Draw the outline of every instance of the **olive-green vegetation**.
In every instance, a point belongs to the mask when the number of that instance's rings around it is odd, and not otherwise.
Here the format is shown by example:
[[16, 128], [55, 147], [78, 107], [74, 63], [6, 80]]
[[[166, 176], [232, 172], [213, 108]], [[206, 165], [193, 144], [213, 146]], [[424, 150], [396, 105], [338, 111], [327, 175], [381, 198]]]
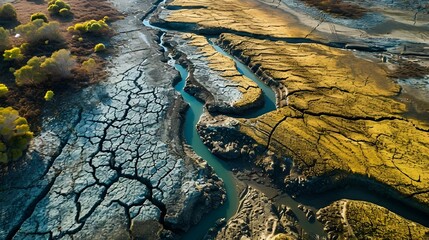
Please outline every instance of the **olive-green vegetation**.
[[76, 65], [76, 59], [71, 55], [70, 51], [63, 49], [55, 52], [48, 58], [43, 56], [39, 57], [36, 56], [31, 58], [27, 63], [27, 64], [14, 72], [15, 79], [18, 86], [29, 85], [37, 85], [42, 84], [48, 80], [57, 80], [71, 77], [71, 71]]
[[67, 31], [74, 32], [78, 32], [82, 34], [87, 33], [91, 33], [96, 35], [100, 35], [108, 32], [110, 28], [106, 22], [108, 18], [106, 17], [100, 20], [89, 20], [85, 22], [80, 23], [76, 23], [74, 26], [70, 26]]
[[30, 21], [29, 23], [21, 25], [15, 28], [15, 31], [23, 36], [25, 40], [29, 43], [39, 43], [42, 41], [50, 41], [59, 42], [64, 40], [60, 32], [60, 24], [57, 22], [50, 22], [46, 23], [43, 19], [35, 19], [34, 21]]
[[48, 5], [48, 11], [53, 15], [58, 15], [64, 17], [70, 16], [72, 14], [70, 5], [65, 2], [61, 0], [51, 0]]
[[5, 5], [0, 6], [0, 20], [4, 20], [15, 21], [17, 20], [17, 14], [15, 9], [13, 5], [9, 3], [3, 4]]
[[89, 72], [93, 69], [95, 68], [96, 63], [94, 59], [93, 58], [89, 58], [89, 59], [83, 62], [82, 65], [82, 69], [88, 72]]
[[0, 27], [0, 53], [4, 51], [4, 50], [9, 48], [10, 47], [9, 32], [5, 29], [2, 27]]
[[8, 87], [4, 84], [0, 84], [0, 97], [2, 97], [6, 96], [6, 95], [9, 91]]
[[37, 19], [42, 19], [45, 23], [49, 22], [45, 14], [41, 13], [35, 13], [31, 15], [30, 20], [31, 21], [33, 21]]
[[45, 94], [44, 98], [46, 102], [47, 101], [51, 101], [52, 100], [54, 96], [54, 92], [52, 90], [48, 90]]
[[3, 55], [4, 59], [4, 60], [9, 61], [16, 60], [20, 60], [24, 58], [24, 56], [21, 51], [21, 48], [15, 47], [14, 47], [11, 49], [5, 50]]
[[328, 206], [319, 210], [317, 214], [320, 221], [325, 224], [325, 228], [332, 239], [387, 239], [391, 240], [416, 239], [429, 239], [429, 229], [421, 225], [401, 217], [387, 209], [368, 202], [349, 200], [341, 200], [335, 202]]
[[26, 118], [20, 117], [18, 111], [17, 111], [10, 107], [6, 108], [0, 108], [0, 163], [7, 163], [8, 161], [15, 160], [22, 156], [23, 151], [27, 148], [27, 146], [33, 135], [29, 128]]
[[105, 50], [106, 48], [104, 44], [103, 43], [99, 43], [97, 44], [96, 44], [94, 48], [94, 52], [101, 52]]

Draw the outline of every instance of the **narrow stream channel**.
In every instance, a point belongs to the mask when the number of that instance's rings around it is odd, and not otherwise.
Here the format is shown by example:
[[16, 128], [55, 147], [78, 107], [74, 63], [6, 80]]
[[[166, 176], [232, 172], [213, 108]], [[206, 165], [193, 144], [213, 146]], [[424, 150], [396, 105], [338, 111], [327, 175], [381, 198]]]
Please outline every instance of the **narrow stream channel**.
[[176, 64], [175, 67], [179, 72], [181, 76], [181, 81], [174, 87], [182, 96], [185, 101], [189, 104], [189, 108], [186, 113], [184, 125], [184, 135], [186, 143], [190, 145], [196, 154], [206, 161], [213, 169], [219, 178], [220, 177], [223, 181], [227, 196], [225, 203], [219, 208], [203, 216], [202, 220], [196, 225], [191, 227], [189, 231], [184, 235], [182, 239], [187, 239], [191, 240], [202, 239], [211, 227], [213, 227], [217, 219], [222, 218], [228, 219], [233, 216], [237, 208], [239, 199], [234, 178], [231, 171], [228, 167], [225, 162], [219, 159], [211, 153], [201, 140], [196, 127], [205, 105], [184, 91], [188, 71], [180, 65]]

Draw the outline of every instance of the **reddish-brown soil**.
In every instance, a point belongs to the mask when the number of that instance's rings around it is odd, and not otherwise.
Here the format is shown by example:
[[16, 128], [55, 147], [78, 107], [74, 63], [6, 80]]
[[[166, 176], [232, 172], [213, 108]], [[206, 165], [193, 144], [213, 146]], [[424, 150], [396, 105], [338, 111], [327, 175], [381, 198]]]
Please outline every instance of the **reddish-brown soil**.
[[338, 17], [343, 17], [347, 18], [356, 19], [361, 18], [367, 11], [367, 9], [365, 9], [355, 4], [345, 2], [341, 0], [301, 0], [308, 5], [313, 6], [324, 12], [331, 14]]
[[422, 66], [417, 63], [412, 62], [408, 61], [401, 61], [397, 67], [389, 76], [393, 78], [403, 79], [406, 78], [422, 78], [429, 74], [429, 67]]
[[[53, 52], [62, 48], [68, 48], [77, 58], [77, 63], [81, 63], [89, 58], [94, 58], [97, 63], [95, 74], [90, 76], [78, 68], [72, 71], [74, 75], [72, 79], [64, 79], [59, 82], [48, 82], [42, 86], [24, 87], [17, 87], [14, 83], [14, 79], [13, 74], [8, 71], [12, 64], [4, 61], [0, 58], [0, 82], [5, 83], [9, 88], [9, 92], [6, 97], [0, 100], [0, 107], [11, 106], [18, 110], [22, 116], [26, 117], [30, 124], [33, 131], [38, 131], [40, 124], [40, 114], [45, 104], [43, 97], [46, 90], [51, 89], [58, 95], [68, 92], [72, 92], [93, 83], [104, 79], [106, 75], [104, 71], [105, 63], [103, 54], [97, 54], [93, 53], [93, 47], [98, 43], [102, 42], [108, 46], [109, 44], [110, 35], [98, 37], [90, 36], [82, 36], [83, 42], [72, 38], [73, 34], [66, 31], [68, 27], [77, 23], [92, 19], [101, 19], [105, 16], [109, 16], [109, 21], [115, 21], [123, 16], [106, 0], [65, 0], [71, 6], [72, 16], [66, 19], [50, 15], [47, 9], [48, 5], [48, 1], [38, 0], [17, 0], [12, 3], [17, 11], [18, 19], [18, 23], [9, 24], [9, 28], [13, 28], [15, 25], [28, 23], [32, 14], [39, 12], [43, 13], [47, 16], [49, 21], [60, 21], [62, 34], [64, 37], [65, 41], [56, 43], [43, 44], [31, 46], [28, 57], [18, 65], [23, 65], [30, 57], [35, 55], [39, 56], [43, 55], [48, 56]], [[19, 46], [23, 40], [12, 39], [14, 45]]]

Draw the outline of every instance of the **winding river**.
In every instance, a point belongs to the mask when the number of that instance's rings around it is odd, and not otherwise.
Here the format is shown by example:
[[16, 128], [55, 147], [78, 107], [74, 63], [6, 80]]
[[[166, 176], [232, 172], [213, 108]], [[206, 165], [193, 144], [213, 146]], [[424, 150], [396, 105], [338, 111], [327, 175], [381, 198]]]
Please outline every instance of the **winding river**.
[[[204, 104], [188, 93], [184, 89], [189, 72], [184, 67], [178, 64], [174, 64], [175, 69], [180, 73], [181, 80], [174, 86], [175, 90], [179, 92], [184, 100], [190, 106], [186, 113], [183, 131], [185, 141], [194, 151], [199, 156], [206, 161], [223, 181], [227, 197], [225, 203], [219, 208], [206, 214], [198, 224], [190, 228], [190, 230], [183, 235], [182, 239], [187, 240], [203, 239], [211, 227], [214, 227], [215, 223], [218, 219], [224, 218], [227, 220], [233, 216], [237, 209], [239, 202], [239, 194], [237, 191], [236, 180], [233, 175], [231, 167], [224, 161], [213, 155], [203, 143], [197, 131], [197, 124], [204, 110]], [[274, 91], [262, 81], [245, 65], [218, 46], [209, 39], [209, 44], [217, 51], [235, 62], [236, 70], [243, 75], [255, 82], [263, 90], [264, 106], [260, 108], [242, 115], [239, 117], [248, 118], [254, 118], [276, 109], [276, 97]], [[286, 204], [294, 210], [304, 230], [310, 234], [324, 236], [323, 225], [317, 221], [312, 223], [308, 222], [303, 212], [298, 209], [299, 202], [295, 201], [287, 195], [283, 195], [282, 199], [279, 203]], [[168, 30], [153, 26], [146, 19], [144, 22], [145, 26], [157, 29], [163, 32], [160, 41], [160, 45], [166, 52], [170, 51], [164, 45], [163, 37]], [[169, 63], [173, 66], [174, 60], [170, 57]]]
[[[227, 195], [226, 202], [219, 208], [203, 216], [202, 220], [183, 235], [183, 239], [188, 240], [203, 239], [211, 227], [214, 227], [216, 221], [221, 218], [225, 218], [227, 220], [234, 215], [239, 203], [239, 193], [237, 192], [236, 181], [228, 164], [215, 156], [211, 153], [201, 140], [196, 127], [200, 117], [204, 110], [204, 104], [186, 92], [184, 90], [188, 73], [187, 69], [178, 64], [174, 64], [174, 60], [170, 57], [170, 64], [180, 73], [181, 81], [174, 86], [175, 90], [179, 92], [186, 103], [190, 106], [186, 113], [184, 125], [184, 138], [187, 144], [203, 159], [210, 165], [218, 176], [223, 180]], [[300, 225], [305, 231], [311, 235], [315, 235], [326, 236], [322, 224], [316, 221], [311, 223], [307, 221], [304, 213], [298, 209], [298, 205], [302, 204], [314, 210], [324, 207], [337, 200], [346, 198], [351, 199], [368, 201], [383, 206], [396, 213], [404, 217], [427, 226], [429, 222], [424, 213], [414, 212], [418, 210], [405, 206], [398, 201], [387, 199], [383, 196], [379, 196], [368, 190], [363, 188], [349, 188], [347, 189], [341, 189], [316, 196], [318, 197], [311, 196], [298, 199], [293, 199], [289, 195], [285, 194], [278, 196], [274, 199], [276, 204], [284, 204], [290, 207], [297, 216]], [[248, 67], [216, 45], [211, 39], [208, 39], [212, 47], [220, 53], [234, 60], [238, 72], [252, 80], [262, 89], [264, 97], [264, 106], [239, 117], [246, 118], [253, 118], [276, 109], [276, 97], [274, 91], [260, 80]], [[168, 53], [168, 49], [163, 45], [163, 38], [166, 32], [170, 30], [151, 25], [148, 19], [149, 13], [143, 21], [144, 25], [150, 28], [159, 30], [164, 33], [161, 37], [161, 41], [160, 46]]]

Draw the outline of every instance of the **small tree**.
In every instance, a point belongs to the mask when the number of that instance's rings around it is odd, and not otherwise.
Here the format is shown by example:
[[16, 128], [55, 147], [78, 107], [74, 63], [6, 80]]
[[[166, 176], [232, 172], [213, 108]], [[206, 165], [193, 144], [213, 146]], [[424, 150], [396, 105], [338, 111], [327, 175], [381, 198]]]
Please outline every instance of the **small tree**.
[[33, 134], [30, 130], [27, 120], [19, 116], [19, 112], [10, 107], [5, 108], [0, 108], [0, 163], [7, 163], [8, 161], [15, 160], [21, 157], [23, 152], [27, 147], [29, 143], [33, 136]]
[[9, 32], [2, 27], [0, 27], [0, 53], [2, 52], [10, 47]]
[[16, 11], [13, 5], [9, 3], [3, 4], [5, 5], [0, 6], [0, 19], [7, 20], [15, 21], [17, 20], [17, 16]]

